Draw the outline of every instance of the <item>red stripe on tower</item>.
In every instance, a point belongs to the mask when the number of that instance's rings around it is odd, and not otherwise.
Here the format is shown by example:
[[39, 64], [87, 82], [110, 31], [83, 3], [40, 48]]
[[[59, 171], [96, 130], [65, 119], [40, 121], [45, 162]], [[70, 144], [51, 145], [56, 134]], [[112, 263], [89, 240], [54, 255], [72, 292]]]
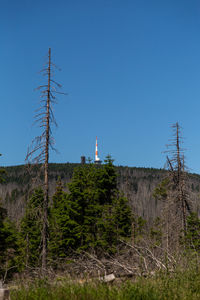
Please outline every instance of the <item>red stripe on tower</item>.
[[99, 157], [98, 156], [98, 149], [97, 136], [96, 138], [96, 142], [95, 155], [95, 161], [93, 161], [97, 164], [101, 164], [101, 161]]

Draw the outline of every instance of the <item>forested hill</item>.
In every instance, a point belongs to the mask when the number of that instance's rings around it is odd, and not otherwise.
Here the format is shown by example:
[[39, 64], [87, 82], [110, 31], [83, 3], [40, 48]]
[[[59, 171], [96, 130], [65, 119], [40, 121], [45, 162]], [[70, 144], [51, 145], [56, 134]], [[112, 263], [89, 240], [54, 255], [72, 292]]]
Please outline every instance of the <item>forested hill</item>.
[[[118, 185], [121, 190], [129, 200], [133, 211], [138, 215], [149, 221], [160, 215], [162, 207], [162, 202], [153, 198], [153, 193], [155, 188], [168, 173], [162, 169], [146, 168], [126, 167], [118, 166], [116, 168], [118, 176]], [[36, 166], [29, 171], [24, 165], [20, 166], [6, 167], [5, 182], [0, 184], [0, 193], [1, 201], [4, 207], [7, 208], [9, 216], [13, 219], [19, 220], [24, 213], [24, 211], [28, 197], [31, 191], [31, 187], [41, 185], [40, 175], [36, 176], [38, 173], [39, 166]], [[65, 190], [67, 191], [67, 183], [71, 180], [74, 168], [80, 164], [65, 163], [67, 164], [49, 164], [50, 196], [54, 193], [57, 180], [60, 176]], [[189, 174], [187, 182], [190, 200], [193, 204], [193, 209], [200, 214], [200, 175], [194, 174]]]

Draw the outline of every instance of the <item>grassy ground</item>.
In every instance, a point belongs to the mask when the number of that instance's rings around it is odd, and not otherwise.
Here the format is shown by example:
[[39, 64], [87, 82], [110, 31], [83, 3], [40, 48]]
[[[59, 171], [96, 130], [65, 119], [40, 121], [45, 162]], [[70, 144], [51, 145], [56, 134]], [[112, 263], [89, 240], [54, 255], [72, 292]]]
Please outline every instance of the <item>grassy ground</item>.
[[128, 281], [121, 283], [115, 283], [109, 284], [93, 282], [81, 284], [70, 283], [66, 280], [61, 283], [52, 285], [46, 281], [38, 281], [29, 285], [28, 288], [22, 285], [20, 288], [11, 292], [11, 300], [63, 300], [67, 299], [74, 300], [126, 300], [135, 300], [200, 300], [200, 273], [197, 271], [178, 272], [173, 274], [159, 274], [153, 278], [139, 278], [134, 282]]

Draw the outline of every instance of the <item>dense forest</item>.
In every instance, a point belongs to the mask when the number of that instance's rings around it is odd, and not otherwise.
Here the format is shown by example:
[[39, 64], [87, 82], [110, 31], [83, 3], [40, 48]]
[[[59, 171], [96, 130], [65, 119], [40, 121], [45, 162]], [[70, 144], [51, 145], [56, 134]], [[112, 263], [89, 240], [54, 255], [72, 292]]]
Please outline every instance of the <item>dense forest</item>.
[[[68, 185], [68, 192], [64, 191], [60, 175], [57, 177], [56, 188], [53, 194], [51, 203], [48, 209], [48, 222], [49, 226], [48, 237], [48, 263], [50, 267], [59, 268], [71, 256], [77, 255], [83, 251], [94, 251], [102, 256], [105, 252], [112, 254], [116, 253], [120, 238], [127, 238], [131, 236], [132, 214], [128, 201], [120, 191], [117, 186], [117, 175], [111, 159], [108, 157], [103, 166], [97, 166], [93, 164], [88, 164], [76, 167], [73, 172], [72, 180]], [[30, 197], [24, 205], [24, 213], [20, 219], [11, 222], [5, 208], [1, 207], [1, 235], [3, 248], [1, 250], [1, 274], [3, 277], [8, 275], [9, 270], [17, 272], [31, 268], [39, 268], [41, 264], [41, 235], [43, 219], [42, 210], [44, 195], [42, 186], [30, 190]], [[15, 203], [15, 197], [22, 194], [16, 192], [16, 188], [10, 201]], [[23, 176], [25, 182], [27, 183], [27, 178]], [[4, 201], [9, 201], [7, 197]]]
[[[163, 169], [145, 168], [119, 166], [115, 166], [115, 170], [117, 175], [117, 185], [119, 189], [126, 196], [133, 211], [137, 214], [150, 222], [154, 219], [159, 216], [162, 210], [163, 202], [158, 200], [153, 196], [154, 190], [157, 186], [167, 175], [167, 170]], [[6, 208], [9, 216], [12, 220], [18, 222], [24, 214], [26, 205], [31, 188], [42, 184], [42, 175], [38, 175], [39, 166], [34, 166], [30, 172], [26, 165], [5, 167], [4, 181], [0, 183], [0, 192], [1, 202], [4, 208]], [[70, 163], [60, 164], [49, 164], [50, 196], [52, 197], [55, 191], [58, 178], [61, 180], [64, 191], [68, 191], [68, 184], [72, 178], [74, 169], [81, 164]], [[200, 204], [199, 200], [200, 182], [200, 175], [190, 173], [188, 177], [188, 188], [193, 205], [193, 209], [200, 215]], [[37, 176], [37, 182], [35, 179]]]
[[[170, 255], [180, 247], [179, 252], [182, 247], [199, 251], [199, 237], [200, 223], [198, 218], [199, 208], [199, 197], [200, 175], [188, 174], [187, 189], [190, 196], [191, 210], [187, 217], [187, 230], [177, 229], [180, 224], [177, 216], [176, 223], [176, 234], [168, 229], [168, 243], [166, 247], [166, 221], [165, 210], [167, 195], [171, 189], [169, 185], [170, 177], [170, 172], [166, 170], [120, 167], [115, 167], [111, 158], [108, 156], [103, 165], [98, 166], [94, 164], [51, 164], [49, 173], [51, 192], [48, 216], [49, 220], [48, 247], [48, 267], [72, 273], [88, 272], [88, 265], [92, 264], [89, 273], [95, 273], [99, 266], [95, 259], [105, 261], [105, 266], [100, 268], [102, 273], [107, 268], [107, 272], [125, 272], [126, 268], [130, 272], [137, 266], [137, 272], [151, 271], [155, 269], [166, 268], [166, 264], [161, 260], [169, 259], [167, 264], [171, 264]], [[30, 170], [25, 166], [6, 167], [4, 171], [0, 188], [2, 205], [1, 210], [1, 238], [3, 242], [1, 248], [1, 275], [5, 280], [17, 272], [29, 272], [40, 268], [41, 256], [42, 206], [43, 202], [42, 175], [38, 176], [41, 165], [36, 165]], [[115, 268], [112, 262], [113, 258], [121, 260]], [[139, 252], [137, 256], [141, 258], [130, 262], [135, 255], [134, 251]], [[154, 259], [154, 254], [147, 256], [148, 251], [154, 251], [158, 257]], [[150, 249], [143, 247], [150, 242]], [[80, 264], [80, 259], [87, 262]], [[174, 220], [170, 219], [171, 227]], [[172, 192], [176, 189], [173, 185]], [[70, 265], [69, 258], [73, 261]], [[76, 268], [73, 262], [76, 261]], [[139, 262], [143, 258], [143, 263]], [[170, 247], [170, 238], [172, 243]]]

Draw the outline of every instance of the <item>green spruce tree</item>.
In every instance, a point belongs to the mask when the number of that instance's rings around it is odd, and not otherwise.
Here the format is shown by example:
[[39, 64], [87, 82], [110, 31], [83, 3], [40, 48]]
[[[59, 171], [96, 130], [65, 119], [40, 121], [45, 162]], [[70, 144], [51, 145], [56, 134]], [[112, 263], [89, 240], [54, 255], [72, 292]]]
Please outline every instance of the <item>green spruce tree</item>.
[[4, 280], [11, 275], [13, 271], [16, 271], [17, 267], [15, 259], [15, 257], [17, 253], [17, 240], [18, 236], [16, 228], [12, 222], [8, 219], [7, 215], [7, 211], [1, 205], [0, 207], [0, 278]]
[[58, 257], [65, 257], [74, 251], [91, 250], [97, 253], [115, 252], [117, 246], [122, 238], [128, 238], [131, 234], [131, 227], [132, 219], [131, 210], [125, 197], [119, 193], [117, 186], [117, 174], [112, 159], [108, 155], [104, 165], [98, 166], [91, 163], [77, 167], [74, 171], [73, 177], [71, 182], [68, 186], [69, 190], [68, 194], [62, 191], [60, 184], [58, 184], [53, 200], [53, 206], [51, 212], [51, 219], [56, 233], [54, 234], [54, 230], [50, 230], [52, 234], [51, 243], [51, 250], [55, 256], [57, 252]]
[[190, 214], [187, 219], [187, 231], [185, 236], [185, 240], [187, 248], [200, 252], [200, 220], [197, 214], [198, 213], [192, 213]]
[[50, 231], [49, 252], [49, 256], [54, 265], [58, 265], [61, 259], [69, 255], [76, 246], [78, 239], [76, 236], [76, 232], [77, 224], [75, 220], [74, 216], [72, 216], [73, 212], [73, 204], [68, 199], [68, 194], [63, 191], [61, 180], [59, 179], [57, 183], [56, 191], [53, 197], [53, 203], [50, 212]]
[[19, 263], [22, 268], [29, 267], [35, 268], [41, 266], [41, 252], [42, 242], [41, 238], [42, 224], [42, 214], [43, 196], [44, 198], [43, 192], [41, 188], [37, 188], [34, 192], [29, 200], [24, 216], [21, 221], [20, 226], [19, 241], [20, 253], [18, 259]]

